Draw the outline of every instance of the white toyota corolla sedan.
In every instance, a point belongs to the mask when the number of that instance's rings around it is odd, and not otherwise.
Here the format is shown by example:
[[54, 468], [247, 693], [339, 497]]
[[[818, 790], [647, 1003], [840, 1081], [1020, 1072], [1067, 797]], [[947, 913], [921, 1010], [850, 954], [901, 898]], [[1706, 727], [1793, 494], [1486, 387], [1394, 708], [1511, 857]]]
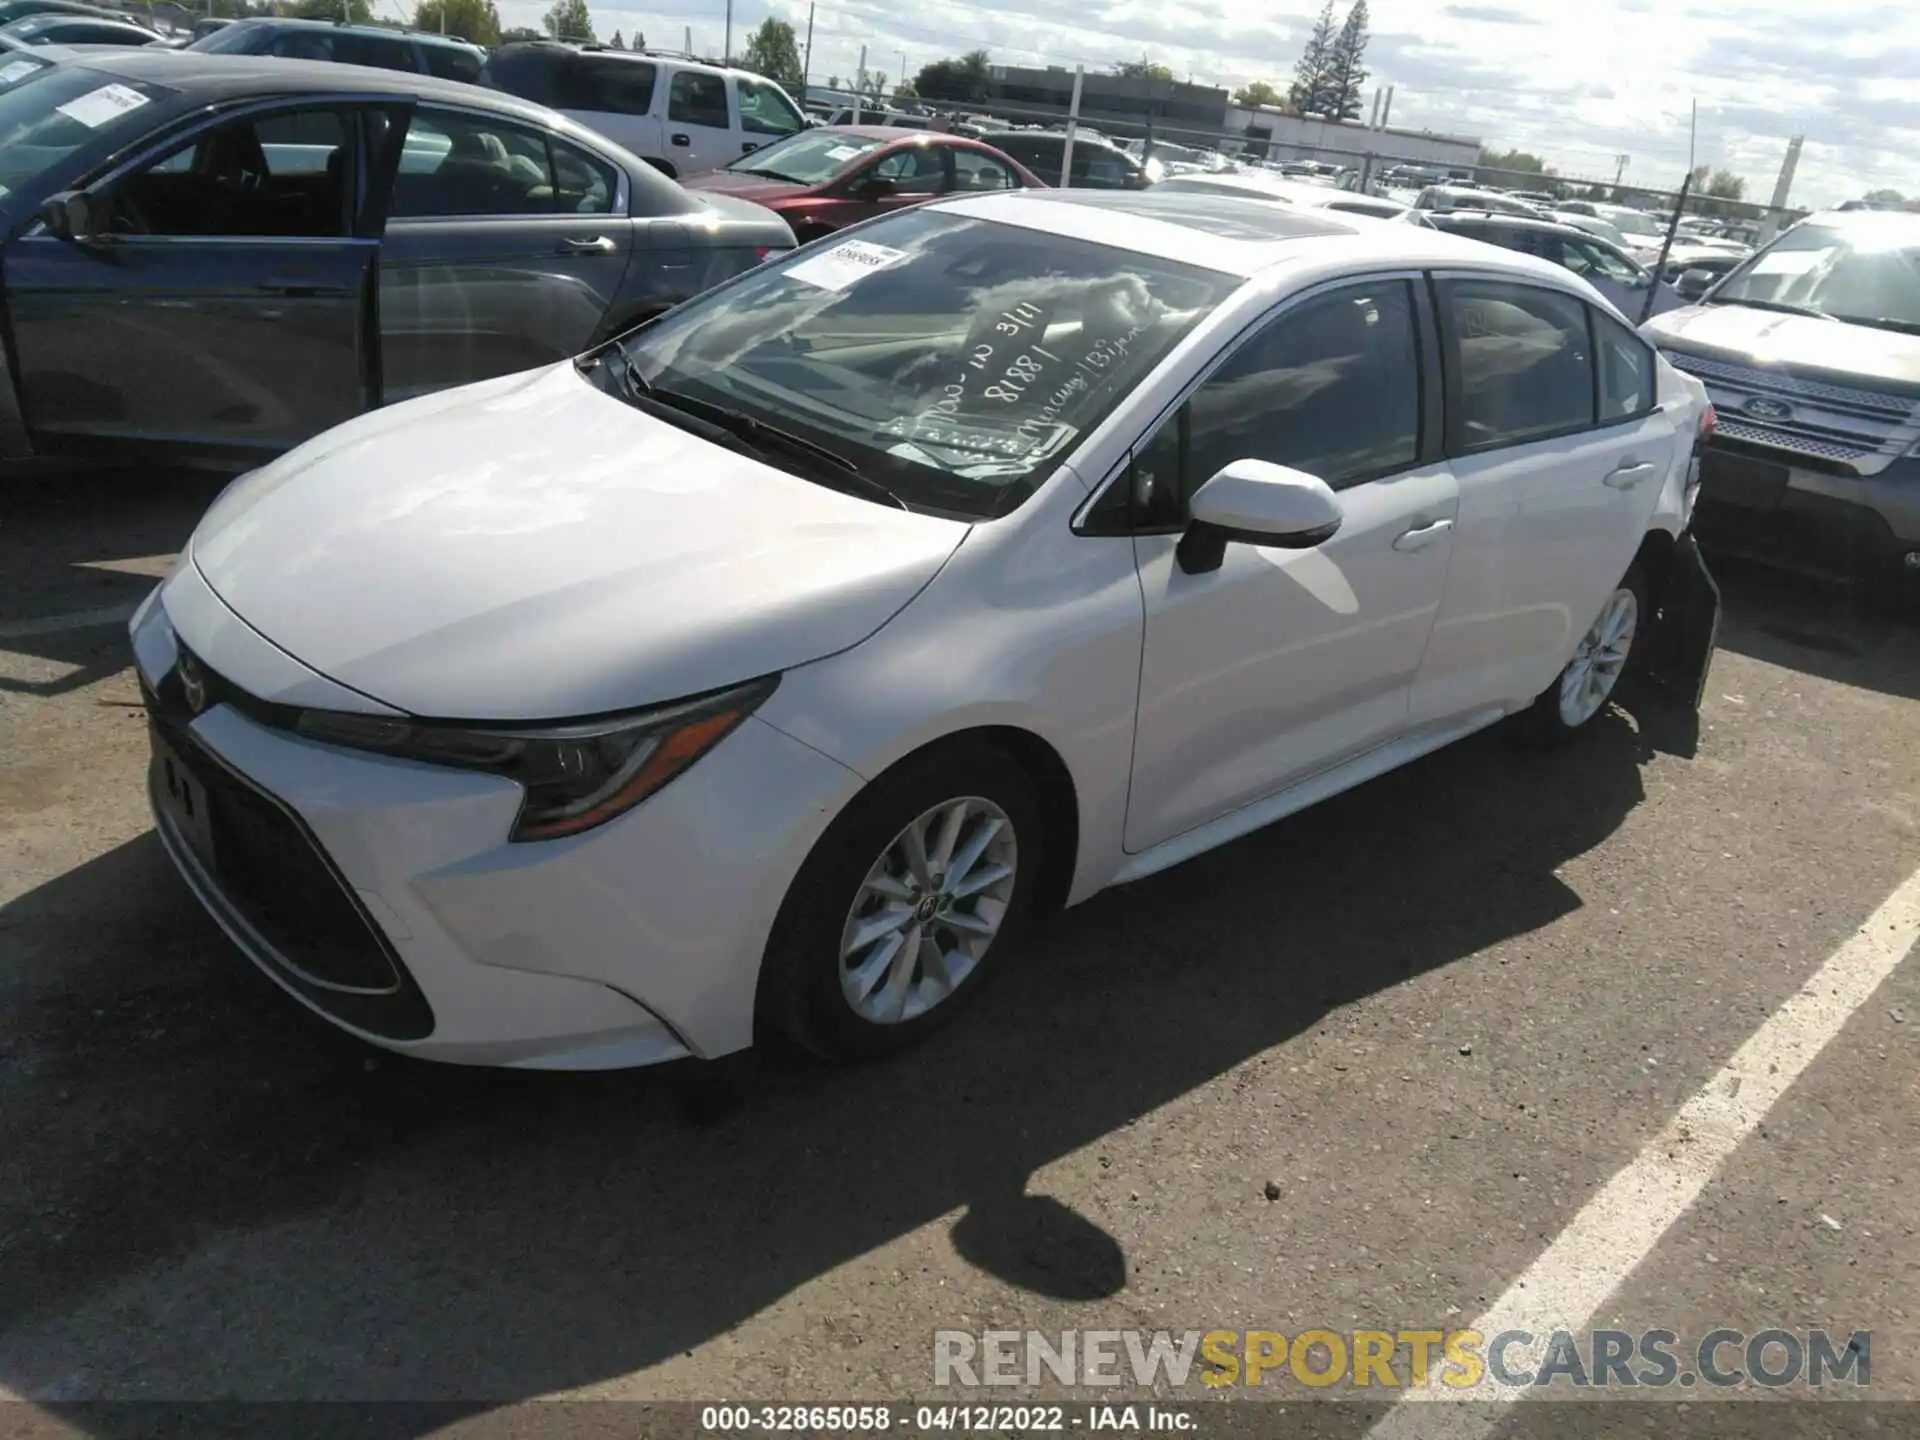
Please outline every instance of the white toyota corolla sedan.
[[245, 953], [297, 999], [374, 1044], [447, 1061], [582, 1069], [724, 1054], [776, 1033], [836, 1058], [889, 1052], [944, 1020], [1006, 961], [1024, 916], [1162, 870], [1523, 710], [1548, 733], [1588, 724], [1693, 576], [1712, 592], [1686, 534], [1695, 444], [1712, 417], [1700, 383], [1670, 368], [1593, 290], [1561, 268], [1445, 235], [1213, 196], [1056, 192], [971, 197], [887, 216], [730, 282], [587, 358], [370, 412], [231, 485], [131, 629], [152, 723], [151, 792], [161, 838], [190, 885]]

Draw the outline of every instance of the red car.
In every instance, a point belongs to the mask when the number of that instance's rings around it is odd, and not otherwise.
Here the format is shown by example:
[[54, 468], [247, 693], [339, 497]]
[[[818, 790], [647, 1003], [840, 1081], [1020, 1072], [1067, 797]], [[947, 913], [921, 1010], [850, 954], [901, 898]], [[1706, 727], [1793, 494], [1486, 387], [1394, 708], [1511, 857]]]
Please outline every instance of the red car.
[[722, 169], [686, 178], [681, 183], [689, 190], [723, 193], [756, 202], [785, 218], [801, 243], [876, 215], [946, 195], [1046, 187], [1044, 182], [1009, 156], [985, 144], [953, 134], [880, 126], [839, 126], [808, 129], [743, 157]]

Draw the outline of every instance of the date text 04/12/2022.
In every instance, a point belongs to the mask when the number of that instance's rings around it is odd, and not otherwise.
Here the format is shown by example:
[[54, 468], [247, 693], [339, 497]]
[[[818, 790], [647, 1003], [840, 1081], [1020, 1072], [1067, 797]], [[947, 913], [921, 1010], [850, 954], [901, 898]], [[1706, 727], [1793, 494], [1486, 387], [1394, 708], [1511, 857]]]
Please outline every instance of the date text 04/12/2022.
[[975, 1432], [1023, 1433], [1075, 1431], [1192, 1433], [1198, 1428], [1192, 1410], [1156, 1404], [946, 1404], [852, 1405], [767, 1405], [721, 1404], [701, 1407], [700, 1431], [713, 1434], [783, 1433], [874, 1433], [899, 1430], [905, 1433]]

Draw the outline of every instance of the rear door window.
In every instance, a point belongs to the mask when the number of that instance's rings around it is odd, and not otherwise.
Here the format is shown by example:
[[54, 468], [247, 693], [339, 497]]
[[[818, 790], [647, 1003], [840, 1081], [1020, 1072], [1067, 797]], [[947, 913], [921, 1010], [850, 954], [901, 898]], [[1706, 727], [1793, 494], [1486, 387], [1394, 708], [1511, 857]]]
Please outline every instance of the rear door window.
[[405, 138], [388, 214], [395, 219], [553, 214], [558, 205], [546, 134], [493, 119], [422, 107], [415, 113]]
[[468, 83], [478, 82], [483, 66], [482, 57], [460, 47], [422, 42], [420, 48], [429, 72], [437, 77]]
[[597, 55], [582, 55], [574, 62], [571, 88], [577, 97], [569, 102], [569, 108], [631, 116], [645, 116], [651, 113], [658, 69], [652, 62]]
[[1588, 427], [1595, 423], [1596, 374], [1585, 304], [1560, 292], [1501, 281], [1459, 280], [1440, 284], [1454, 409], [1448, 423], [1448, 448], [1458, 453], [1523, 443]]
[[726, 81], [720, 75], [683, 69], [673, 75], [669, 92], [669, 120], [676, 123], [723, 129], [730, 128]]

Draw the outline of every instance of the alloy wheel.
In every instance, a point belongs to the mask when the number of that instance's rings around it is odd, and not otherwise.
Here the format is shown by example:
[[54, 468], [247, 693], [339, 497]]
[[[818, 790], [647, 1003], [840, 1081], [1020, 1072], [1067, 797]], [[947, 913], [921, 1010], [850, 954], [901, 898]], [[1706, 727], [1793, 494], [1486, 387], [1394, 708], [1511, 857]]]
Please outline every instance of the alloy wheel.
[[1587, 722], [1604, 707], [1616, 686], [1629, 656], [1637, 628], [1638, 602], [1633, 589], [1623, 586], [1611, 595], [1564, 670], [1559, 687], [1558, 708], [1562, 723], [1573, 729]]
[[851, 906], [843, 929], [839, 972], [843, 997], [860, 1018], [882, 1026], [917, 1019], [950, 997], [978, 966], [1001, 929], [1014, 891], [1018, 869], [1017, 838], [1006, 812], [988, 799], [974, 796], [948, 800], [927, 810], [901, 830], [874, 861]]

